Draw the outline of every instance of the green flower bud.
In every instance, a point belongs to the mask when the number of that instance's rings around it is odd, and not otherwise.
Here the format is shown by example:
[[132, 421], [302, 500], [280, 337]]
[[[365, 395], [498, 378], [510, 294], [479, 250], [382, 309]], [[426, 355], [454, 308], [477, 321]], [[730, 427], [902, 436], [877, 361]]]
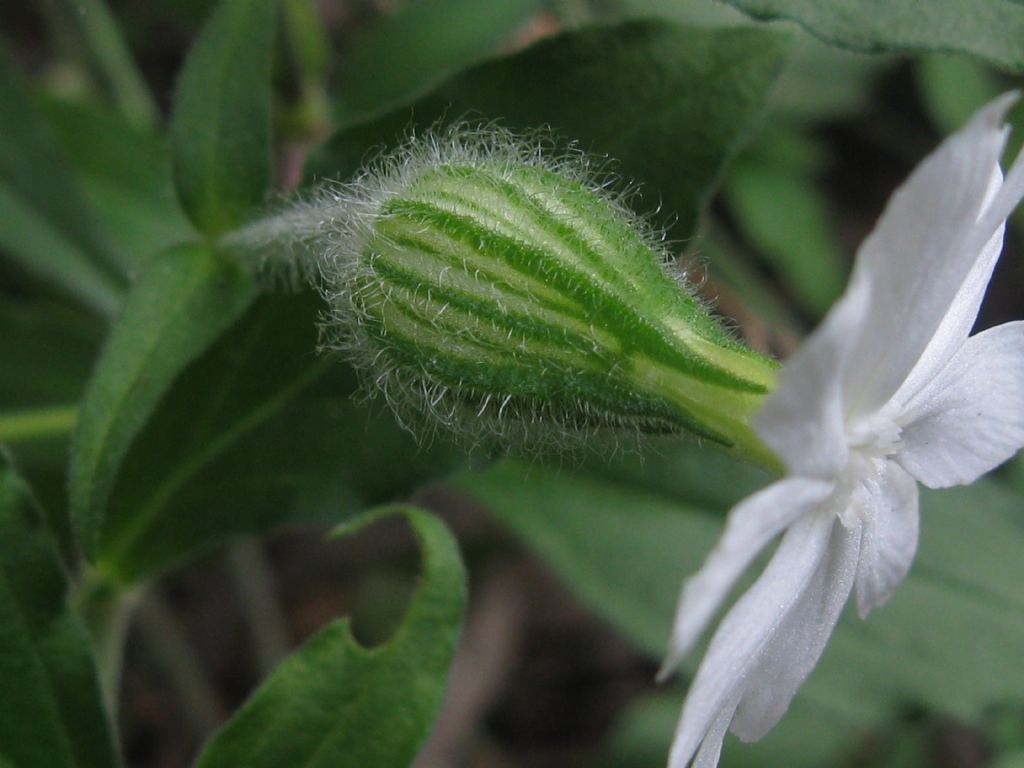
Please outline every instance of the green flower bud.
[[622, 204], [587, 179], [586, 165], [564, 161], [554, 165], [500, 133], [428, 142], [425, 149], [406, 150], [335, 193], [341, 206], [325, 225], [330, 241], [321, 269], [330, 312], [326, 325], [329, 346], [342, 349], [355, 361], [370, 389], [381, 391], [403, 421], [417, 433], [429, 425], [442, 425], [472, 439], [490, 436], [517, 443], [585, 436], [607, 428], [662, 434], [688, 433], [766, 464], [775, 461], [750, 430], [749, 418], [774, 383], [776, 364], [734, 340], [690, 291], [666, 272], [667, 255]]

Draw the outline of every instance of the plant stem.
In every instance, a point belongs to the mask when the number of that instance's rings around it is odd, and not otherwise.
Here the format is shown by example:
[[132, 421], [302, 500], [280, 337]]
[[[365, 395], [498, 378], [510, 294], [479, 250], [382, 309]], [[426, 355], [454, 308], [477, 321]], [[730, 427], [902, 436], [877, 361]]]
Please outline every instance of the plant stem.
[[290, 642], [287, 621], [277, 598], [272, 569], [258, 540], [253, 539], [241, 539], [228, 549], [228, 563], [240, 600], [240, 607], [253, 639], [255, 654], [261, 676], [266, 677], [288, 653]]
[[11, 443], [22, 442], [70, 433], [76, 424], [78, 413], [77, 405], [63, 405], [61, 406], [48, 406], [4, 413], [0, 413], [0, 442]]
[[144, 641], [166, 673], [167, 680], [178, 697], [183, 714], [196, 735], [204, 739], [223, 719], [224, 713], [218, 697], [207, 681], [194, 653], [175, 618], [158, 591], [152, 590], [140, 602], [137, 613], [138, 627]]
[[75, 605], [89, 632], [92, 642], [99, 672], [102, 691], [112, 723], [116, 723], [124, 645], [132, 611], [137, 601], [137, 591], [124, 591], [113, 581], [104, 577], [94, 570], [88, 570], [76, 593]]

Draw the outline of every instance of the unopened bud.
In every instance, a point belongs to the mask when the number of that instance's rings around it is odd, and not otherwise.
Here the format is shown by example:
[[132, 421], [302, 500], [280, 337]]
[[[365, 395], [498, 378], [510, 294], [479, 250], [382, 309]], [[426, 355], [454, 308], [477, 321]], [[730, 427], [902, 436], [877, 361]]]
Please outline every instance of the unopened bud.
[[329, 345], [347, 351], [372, 389], [382, 392], [404, 423], [417, 431], [439, 423], [473, 439], [489, 436], [518, 442], [587, 435], [606, 427], [648, 433], [686, 433], [723, 445], [764, 464], [774, 461], [750, 430], [749, 418], [774, 383], [776, 365], [733, 339], [692, 293], [665, 270], [667, 255], [624, 206], [588, 180], [584, 163], [549, 163], [538, 151], [520, 149], [506, 134], [489, 134], [483, 139], [456, 134], [398, 154], [336, 193], [339, 207], [323, 228], [329, 238], [322, 270], [330, 313], [327, 325]]

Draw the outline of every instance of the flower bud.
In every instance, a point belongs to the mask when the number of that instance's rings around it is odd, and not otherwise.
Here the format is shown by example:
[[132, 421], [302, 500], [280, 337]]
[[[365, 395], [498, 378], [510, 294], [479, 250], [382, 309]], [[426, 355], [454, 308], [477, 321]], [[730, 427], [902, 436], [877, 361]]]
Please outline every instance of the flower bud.
[[489, 436], [520, 442], [585, 436], [607, 427], [647, 433], [688, 433], [770, 464], [770, 456], [752, 433], [747, 421], [774, 382], [775, 364], [735, 341], [685, 287], [665, 271], [666, 255], [621, 204], [588, 180], [586, 166], [565, 161], [554, 165], [499, 133], [471, 142], [457, 135], [399, 154], [336, 193], [341, 208], [324, 227], [331, 240], [321, 269], [330, 312], [326, 326], [329, 345], [347, 351], [372, 389], [381, 391], [406, 425], [416, 431], [437, 423], [474, 439]]

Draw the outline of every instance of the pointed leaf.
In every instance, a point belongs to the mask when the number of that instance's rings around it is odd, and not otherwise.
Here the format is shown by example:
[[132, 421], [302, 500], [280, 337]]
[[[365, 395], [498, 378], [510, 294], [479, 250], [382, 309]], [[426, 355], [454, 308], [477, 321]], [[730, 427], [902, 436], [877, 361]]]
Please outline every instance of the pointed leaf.
[[431, 514], [412, 508], [373, 513], [339, 532], [345, 533], [387, 513], [403, 514], [415, 532], [423, 552], [422, 578], [401, 625], [387, 644], [366, 650], [353, 639], [347, 619], [329, 625], [286, 660], [203, 750], [196, 768], [267, 768], [287, 765], [291, 768], [334, 768], [341, 765], [364, 766], [409, 766], [428, 733], [442, 699], [465, 604], [465, 574], [455, 541], [442, 523]]
[[68, 601], [68, 583], [54, 545], [26, 486], [15, 474], [5, 453], [0, 449], [0, 677], [3, 681], [3, 694], [0, 698], [0, 753], [9, 765], [37, 768], [112, 768], [118, 764], [87, 635]]
[[256, 293], [251, 276], [222, 257], [199, 246], [182, 246], [155, 257], [132, 289], [123, 312], [112, 329], [84, 397], [74, 439], [70, 470], [70, 497], [73, 522], [80, 535], [83, 549], [92, 552], [101, 532], [109, 493], [122, 461], [134, 439], [177, 375], [212, 343], [247, 307]]
[[180, 75], [174, 103], [171, 137], [174, 177], [179, 197], [194, 225], [213, 236], [243, 222], [251, 209], [263, 203], [271, 180], [270, 145], [270, 108], [271, 66], [278, 0], [223, 0], [207, 22]]
[[355, 387], [353, 373], [337, 359], [316, 354], [320, 298], [306, 293], [263, 296], [176, 380], [133, 443], [114, 486], [96, 552], [97, 565], [108, 575], [127, 584], [215, 546], [240, 533], [258, 533], [286, 523], [334, 523], [371, 505], [393, 500], [448, 469], [457, 456], [440, 444], [422, 448], [384, 412], [371, 413], [350, 399]]

